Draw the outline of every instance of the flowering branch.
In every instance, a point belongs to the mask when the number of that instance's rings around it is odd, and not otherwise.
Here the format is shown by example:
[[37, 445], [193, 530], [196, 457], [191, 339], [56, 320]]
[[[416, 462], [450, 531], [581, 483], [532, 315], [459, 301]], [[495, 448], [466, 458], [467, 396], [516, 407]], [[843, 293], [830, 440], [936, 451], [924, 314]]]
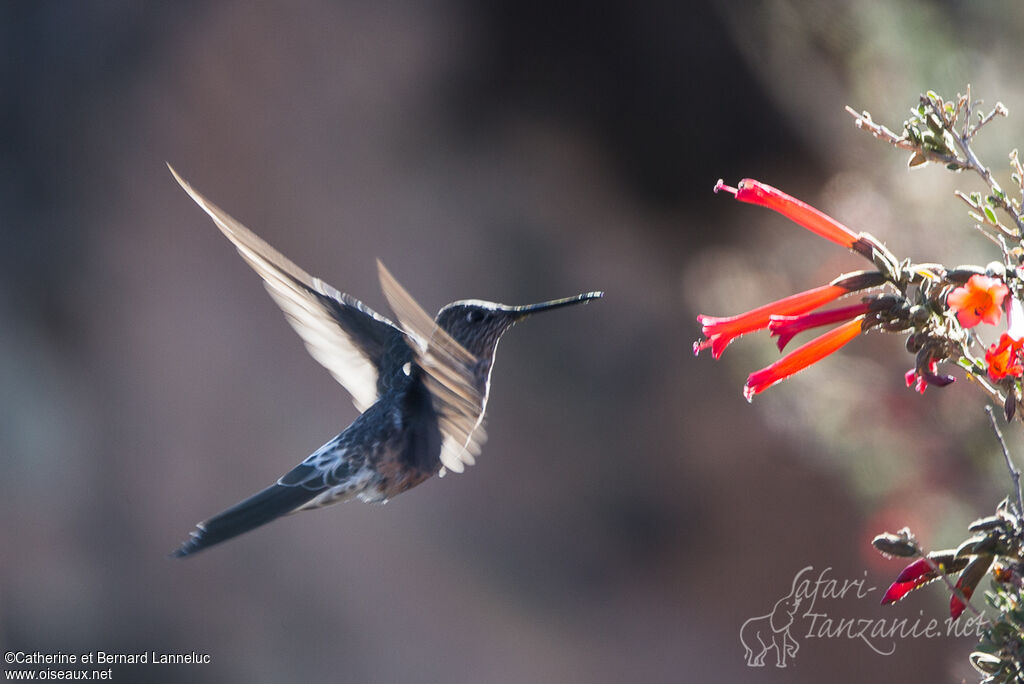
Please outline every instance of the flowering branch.
[[[1014, 465], [990, 407], [985, 409], [1001, 447], [1014, 484], [1016, 508], [1005, 499], [997, 506], [995, 515], [975, 520], [968, 528], [974, 534], [956, 549], [924, 553], [907, 527], [895, 534], [885, 533], [877, 536], [871, 544], [886, 557], [900, 556], [917, 558], [900, 572], [883, 597], [882, 604], [896, 603], [911, 592], [941, 577], [951, 591], [950, 616], [956, 620], [966, 608], [983, 620], [984, 635], [970, 659], [975, 668], [989, 676], [984, 682], [1017, 682], [1024, 676], [1024, 608], [1019, 600], [1024, 584], [1024, 533], [1019, 472]], [[969, 601], [981, 580], [989, 573], [992, 578], [994, 591], [986, 593], [987, 602], [1001, 613], [996, 620], [988, 620]], [[952, 573], [960, 573], [956, 583], [952, 582]]]
[[[989, 168], [982, 163], [971, 146], [971, 141], [983, 127], [999, 116], [1008, 116], [1008, 109], [999, 101], [987, 114], [975, 113], [975, 108], [980, 102], [972, 101], [969, 84], [966, 94], [958, 95], [955, 103], [945, 101], [932, 90], [921, 96], [918, 107], [912, 111], [912, 117], [904, 122], [904, 131], [900, 136], [882, 125], [875, 123], [868, 112], [858, 112], [847, 105], [846, 109], [855, 119], [855, 126], [894, 146], [912, 152], [908, 166], [917, 167], [929, 162], [941, 163], [951, 170], [972, 170], [979, 174], [991, 190], [984, 202], [968, 200], [966, 196], [960, 195], [978, 214], [976, 220], [989, 223], [1008, 235], [1019, 238], [1024, 234], [1024, 216], [1021, 205], [1024, 195], [1024, 178], [1016, 149], [1009, 154], [1014, 178], [1020, 192], [1020, 198], [1010, 199], [994, 178]], [[1014, 221], [1015, 231], [999, 223], [992, 208], [1002, 209]], [[957, 122], [962, 122], [961, 128], [957, 131]]]
[[[871, 234], [856, 232], [808, 204], [769, 185], [748, 178], [732, 187], [719, 180], [714, 191], [726, 190], [739, 201], [760, 205], [781, 213], [809, 231], [870, 260], [877, 270], [869, 273], [873, 281], [854, 286], [836, 281], [825, 287], [810, 290], [728, 318], [698, 315], [706, 339], [694, 343], [695, 353], [710, 347], [716, 360], [735, 338], [767, 327], [783, 349], [792, 337], [810, 328], [867, 314], [859, 331], [909, 332], [906, 348], [917, 355], [914, 366], [906, 375], [907, 384], [920, 392], [952, 383], [954, 377], [938, 371], [939, 364], [952, 360], [966, 372], [968, 378], [1002, 406], [1008, 419], [1014, 416], [1024, 390], [1024, 315], [1020, 315], [1020, 330], [985, 348], [971, 330], [980, 323], [995, 325], [1024, 298], [1024, 269], [1017, 273], [1014, 248], [1024, 254], [1024, 219], [1020, 207], [1024, 196], [1024, 169], [1015, 151], [1010, 157], [1021, 199], [1009, 199], [971, 147], [971, 139], [996, 117], [1008, 114], [1000, 103], [986, 114], [977, 114], [969, 91], [951, 103], [930, 92], [922, 96], [900, 136], [872, 120], [868, 112], [858, 114], [847, 107], [856, 120], [856, 125], [897, 147], [912, 152], [911, 167], [938, 160], [953, 170], [973, 169], [989, 184], [990, 196], [957, 194], [970, 208], [970, 217], [997, 232], [988, 235], [1001, 249], [1004, 258], [985, 267], [972, 266], [949, 269], [939, 264], [919, 264], [899, 259]], [[749, 399], [769, 386], [824, 358], [853, 339], [854, 326], [848, 325], [821, 338], [749, 377], [743, 393]], [[876, 302], [882, 295], [868, 295], [859, 305], [817, 312], [818, 308], [847, 293], [880, 287], [887, 289], [885, 307]], [[1012, 217], [1010, 226], [999, 221], [997, 210]], [[1017, 241], [1016, 248], [1007, 244], [1006, 237]], [[870, 299], [875, 308], [865, 309]]]
[[[955, 192], [967, 206], [977, 228], [999, 247], [1003, 259], [988, 266], [985, 274], [972, 274], [964, 284], [948, 292], [945, 304], [962, 328], [997, 323], [1002, 311], [1007, 310], [1007, 330], [985, 351], [983, 360], [972, 357], [968, 345], [963, 345], [958, 363], [995, 399], [1001, 400], [1007, 422], [1013, 420], [1020, 400], [1024, 373], [1024, 264], [1024, 221], [1021, 210], [1024, 199], [1024, 172], [1016, 149], [1008, 155], [1018, 197], [1010, 198], [971, 148], [972, 137], [998, 116], [1007, 116], [1007, 110], [1000, 102], [986, 114], [975, 115], [969, 87], [966, 95], [958, 95], [955, 104], [945, 102], [932, 91], [922, 96], [918, 107], [906, 123], [901, 137], [871, 121], [869, 113], [858, 114], [847, 107], [856, 120], [856, 125], [897, 147], [911, 151], [910, 167], [938, 160], [954, 171], [973, 170], [986, 182], [990, 194]], [[925, 570], [918, 560], [906, 567], [885, 595], [892, 602], [941, 575], [949, 585], [949, 574], [963, 567], [950, 603], [951, 617], [958, 617], [980, 580], [991, 570], [993, 591], [986, 594], [989, 604], [999, 611], [998, 619], [986, 625], [985, 634], [969, 660], [988, 682], [1024, 681], [1024, 530], [1020, 472], [1014, 464], [989, 405], [985, 409], [1001, 447], [1013, 484], [1014, 505], [1004, 499], [993, 516], [977, 520], [968, 528], [976, 534], [952, 553], [940, 552], [921, 557], [931, 563]], [[1010, 217], [1009, 226], [999, 219], [1000, 214]]]
[[[922, 394], [928, 386], [943, 387], [953, 382], [954, 377], [938, 372], [938, 363], [949, 359], [956, 360], [993, 399], [1005, 404], [1011, 396], [1015, 407], [1018, 393], [1003, 395], [984, 378], [986, 374], [994, 381], [1015, 376], [1017, 354], [1024, 353], [1024, 315], [1020, 316], [1022, 328], [1019, 344], [990, 349], [986, 363], [972, 355], [973, 337], [968, 330], [981, 323], [996, 324], [1001, 320], [1003, 303], [1010, 290], [1004, 282], [1006, 270], [999, 262], [987, 268], [965, 267], [949, 270], [939, 264], [916, 264], [896, 258], [879, 240], [865, 233], [856, 233], [826, 214], [774, 187], [746, 178], [735, 189], [719, 181], [714, 191], [727, 190], [739, 201], [761, 205], [777, 211], [817, 235], [869, 259], [878, 270], [843, 274], [827, 285], [802, 292], [731, 317], [698, 316], [705, 339], [693, 343], [694, 354], [709, 348], [717, 360], [733, 340], [766, 327], [778, 340], [780, 351], [799, 332], [824, 324], [847, 321], [843, 325], [806, 344], [767, 367], [750, 375], [743, 391], [747, 399], [828, 356], [864, 332], [876, 328], [889, 332], [910, 332], [906, 347], [917, 355], [914, 367], [906, 375], [906, 382]], [[849, 293], [887, 287], [891, 292], [866, 295], [859, 304], [825, 311], [815, 310]]]
[[[949, 103], [933, 92], [924, 93], [899, 134], [848, 107], [856, 126], [895, 147], [910, 152], [909, 167], [940, 162], [952, 171], [973, 171], [985, 182], [988, 192], [956, 193], [978, 228], [998, 249], [1001, 257], [984, 266], [946, 266], [897, 258], [877, 238], [851, 229], [808, 204], [769, 185], [746, 178], [732, 188], [720, 180], [714, 190], [730, 192], [736, 200], [772, 209], [814, 234], [869, 260], [874, 270], [843, 274], [829, 283], [730, 317], [697, 316], [705, 338], [694, 343], [695, 354], [707, 348], [717, 360], [734, 339], [766, 328], [782, 352], [797, 335], [821, 326], [835, 326], [765, 367], [750, 374], [742, 391], [748, 399], [834, 353], [870, 330], [906, 334], [906, 349], [915, 356], [913, 367], [905, 375], [906, 384], [922, 394], [929, 387], [948, 387], [955, 379], [939, 367], [951, 362], [1001, 407], [1007, 423], [1023, 416], [1016, 410], [1024, 394], [1024, 168], [1016, 149], [1008, 155], [1015, 196], [1010, 198], [972, 148], [972, 139], [995, 119], [1009, 114], [1000, 102], [987, 112], [980, 112], [969, 89]], [[976, 520], [968, 527], [973, 535], [955, 549], [924, 553], [908, 530], [876, 537], [873, 544], [883, 555], [913, 557], [885, 593], [882, 604], [894, 603], [924, 585], [942, 578], [950, 592], [950, 617], [957, 620], [966, 609], [982, 619], [984, 615], [969, 601], [983, 578], [991, 574], [993, 591], [985, 594], [989, 604], [999, 611], [998, 619], [984, 622], [985, 634], [970, 660], [989, 682], [1024, 681], [1024, 504], [1019, 473], [999, 432], [991, 407], [986, 407], [1013, 482], [1013, 503], [1004, 498], [992, 516]], [[978, 336], [979, 328], [1000, 325], [1006, 313], [1006, 329], [987, 347]], [[857, 302], [823, 309], [853, 292], [860, 295]]]

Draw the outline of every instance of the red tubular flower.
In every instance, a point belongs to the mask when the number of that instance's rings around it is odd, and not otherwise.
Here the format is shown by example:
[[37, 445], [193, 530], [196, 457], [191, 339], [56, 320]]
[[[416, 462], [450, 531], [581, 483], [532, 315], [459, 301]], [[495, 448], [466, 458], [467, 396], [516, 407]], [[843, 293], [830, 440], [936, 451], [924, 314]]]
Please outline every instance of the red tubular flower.
[[955, 586], [959, 592], [952, 595], [950, 606], [951, 617], [955, 620], [962, 614], [967, 604], [961, 599], [960, 594], [968, 601], [981, 579], [985, 576], [994, 559], [991, 554], [983, 554], [972, 558], [956, 556], [954, 551], [939, 552], [938, 557], [932, 554], [931, 559], [919, 558], [906, 566], [886, 592], [881, 601], [882, 606], [899, 600], [912, 591], [938, 578], [944, 573], [950, 573], [963, 570]]
[[868, 300], [859, 304], [818, 313], [812, 313], [796, 316], [790, 316], [772, 315], [768, 327], [771, 336], [778, 337], [777, 346], [781, 352], [791, 339], [796, 335], [805, 330], [816, 327], [844, 321], [868, 312], [871, 304]]
[[961, 325], [965, 328], [973, 327], [982, 322], [993, 325], [1000, 321], [1002, 301], [1010, 290], [1005, 284], [997, 278], [976, 274], [971, 276], [965, 285], [955, 289], [947, 295], [946, 303], [950, 311], [954, 312]]
[[860, 237], [842, 224], [829, 216], [805, 203], [773, 187], [751, 179], [742, 179], [736, 188], [729, 187], [719, 180], [714, 191], [725, 190], [733, 194], [737, 200], [767, 207], [780, 213], [802, 226], [824, 238], [849, 249], [855, 249]]
[[[953, 594], [951, 598], [950, 607], [950, 615], [953, 620], [957, 620], [966, 608], [967, 604], [959, 598], [958, 594]], [[962, 593], [964, 597], [968, 600], [970, 599], [973, 593], [973, 588], [961, 586], [962, 580], [957, 582], [956, 586]]]
[[765, 328], [769, 325], [772, 315], [787, 315], [807, 312], [834, 300], [848, 293], [848, 289], [835, 285], [826, 285], [781, 299], [736, 316], [723, 318], [713, 317], [701, 314], [697, 316], [698, 322], [702, 324], [702, 332], [706, 338], [703, 342], [694, 342], [694, 354], [710, 346], [714, 358], [718, 359], [732, 340], [744, 334]]
[[989, 377], [994, 381], [998, 381], [1008, 376], [1019, 378], [1024, 376], [1024, 366], [1021, 362], [1021, 351], [1024, 346], [1024, 340], [1015, 340], [1009, 334], [1004, 332], [1000, 337], [999, 342], [990, 346], [985, 355], [985, 360]]
[[971, 559], [957, 580], [955, 587], [963, 597], [954, 592], [950, 602], [950, 615], [953, 620], [958, 619], [968, 605], [965, 601], [969, 601], [982, 578], [986, 575], [994, 560], [994, 554], [979, 554]]
[[757, 394], [774, 384], [797, 373], [839, 349], [857, 336], [862, 332], [865, 316], [861, 315], [805, 344], [771, 365], [750, 375], [743, 390], [745, 398], [749, 401]]
[[745, 334], [768, 327], [773, 316], [786, 316], [806, 313], [851, 292], [880, 286], [886, 281], [880, 272], [873, 271], [859, 271], [840, 276], [827, 285], [796, 294], [732, 317], [711, 317], [703, 314], [696, 316], [706, 340], [693, 343], [694, 354], [711, 347], [713, 358], [718, 359], [731, 341]]
[[906, 566], [886, 592], [881, 601], [882, 605], [890, 604], [901, 599], [911, 591], [924, 585], [939, 577], [926, 558], [919, 558]]

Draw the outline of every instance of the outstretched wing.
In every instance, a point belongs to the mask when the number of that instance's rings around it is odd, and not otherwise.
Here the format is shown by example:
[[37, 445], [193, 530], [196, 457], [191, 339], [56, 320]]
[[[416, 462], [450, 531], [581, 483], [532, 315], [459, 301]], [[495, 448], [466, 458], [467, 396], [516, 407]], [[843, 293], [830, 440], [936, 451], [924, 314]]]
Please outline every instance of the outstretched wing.
[[425, 373], [424, 382], [431, 395], [442, 436], [441, 462], [447, 469], [461, 473], [467, 465], [473, 465], [486, 436], [481, 425], [484, 411], [484, 399], [476, 388], [474, 369], [478, 360], [445, 331], [437, 326], [433, 318], [428, 315], [378, 260], [378, 269], [383, 291], [400, 325], [413, 352], [417, 364]]
[[318, 278], [312, 277], [240, 223], [195, 190], [168, 164], [171, 172], [182, 187], [211, 218], [224, 235], [234, 244], [240, 254], [261, 277], [268, 292], [285, 314], [288, 321], [303, 340], [308, 351], [351, 394], [358, 411], [364, 411], [377, 400], [377, 370], [388, 341], [395, 332], [393, 324], [350, 296], [342, 293]]

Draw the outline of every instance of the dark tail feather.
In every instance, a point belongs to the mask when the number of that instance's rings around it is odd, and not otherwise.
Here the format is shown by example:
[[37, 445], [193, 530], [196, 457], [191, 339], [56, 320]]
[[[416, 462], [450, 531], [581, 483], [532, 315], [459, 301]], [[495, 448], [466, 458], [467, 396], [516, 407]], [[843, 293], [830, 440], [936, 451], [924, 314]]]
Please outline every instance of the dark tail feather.
[[248, 498], [217, 515], [197, 525], [197, 529], [191, 532], [191, 538], [182, 544], [180, 548], [171, 554], [175, 557], [184, 557], [265, 524], [277, 518], [294, 511], [320, 493], [301, 486], [284, 486], [275, 484]]

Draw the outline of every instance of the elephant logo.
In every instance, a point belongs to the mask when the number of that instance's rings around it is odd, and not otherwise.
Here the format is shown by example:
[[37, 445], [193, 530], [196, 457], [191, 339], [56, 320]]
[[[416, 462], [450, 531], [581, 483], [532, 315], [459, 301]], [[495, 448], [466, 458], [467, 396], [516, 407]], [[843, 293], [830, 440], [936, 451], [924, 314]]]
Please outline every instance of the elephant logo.
[[770, 651], [775, 650], [776, 666], [782, 668], [787, 667], [787, 658], [794, 658], [799, 648], [799, 644], [791, 634], [790, 629], [800, 603], [800, 598], [797, 594], [796, 577], [790, 594], [778, 600], [769, 614], [750, 618], [743, 623], [740, 632], [740, 640], [744, 648], [747, 665], [751, 667], [763, 667]]

